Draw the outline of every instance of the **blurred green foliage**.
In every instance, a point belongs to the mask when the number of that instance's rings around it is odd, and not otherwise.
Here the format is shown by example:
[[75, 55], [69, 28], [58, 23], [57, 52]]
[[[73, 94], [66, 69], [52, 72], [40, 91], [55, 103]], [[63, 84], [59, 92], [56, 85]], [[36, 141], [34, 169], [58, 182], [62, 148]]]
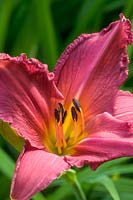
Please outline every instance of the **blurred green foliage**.
[[[0, 51], [8, 53], [13, 56], [16, 56], [23, 52], [27, 54], [28, 57], [35, 57], [48, 64], [50, 70], [52, 70], [60, 53], [64, 50], [65, 46], [80, 34], [84, 32], [97, 32], [114, 20], [118, 19], [120, 13], [123, 12], [126, 17], [133, 21], [133, 0], [76, 0], [4, 0], [0, 0]], [[110, 199], [119, 200], [133, 200], [133, 168], [132, 159], [126, 158], [122, 158], [103, 164], [96, 172], [92, 172], [86, 165], [83, 169], [76, 169], [77, 179], [85, 194], [87, 200], [112, 200]], [[0, 199], [4, 200], [8, 200], [9, 198], [10, 183], [18, 154], [10, 145], [6, 143], [0, 135]], [[74, 195], [73, 188], [71, 185], [62, 178], [54, 182], [44, 191], [34, 196], [32, 199], [37, 200], [56, 200], [77, 199]], [[129, 46], [129, 55], [131, 63], [129, 66], [129, 77], [122, 89], [133, 91], [133, 46]]]

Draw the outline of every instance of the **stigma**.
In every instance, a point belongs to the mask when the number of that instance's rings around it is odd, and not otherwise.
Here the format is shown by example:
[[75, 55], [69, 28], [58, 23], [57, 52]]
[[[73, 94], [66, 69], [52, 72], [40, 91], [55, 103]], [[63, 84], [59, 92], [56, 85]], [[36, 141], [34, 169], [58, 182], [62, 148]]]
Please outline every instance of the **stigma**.
[[84, 127], [83, 113], [80, 104], [77, 99], [73, 98], [72, 101], [72, 102], [68, 110], [66, 110], [64, 105], [60, 102], [58, 104], [57, 109], [56, 107], [54, 111], [55, 123], [55, 136], [56, 140], [55, 145], [55, 149], [57, 149], [57, 153], [60, 155], [63, 155], [66, 149], [67, 149], [72, 145], [76, 143], [80, 137], [83, 131]]

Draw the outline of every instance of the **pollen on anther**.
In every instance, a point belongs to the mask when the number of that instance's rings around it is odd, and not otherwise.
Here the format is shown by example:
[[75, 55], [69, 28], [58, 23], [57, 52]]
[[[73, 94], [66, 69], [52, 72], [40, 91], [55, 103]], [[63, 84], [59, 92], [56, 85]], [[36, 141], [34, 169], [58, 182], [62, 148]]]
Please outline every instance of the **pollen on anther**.
[[64, 108], [62, 104], [60, 103], [58, 103], [60, 112], [61, 112], [61, 113], [63, 117], [64, 112]]
[[73, 120], [76, 121], [78, 120], [78, 116], [76, 110], [74, 106], [71, 107], [71, 112]]
[[64, 111], [64, 113], [62, 117], [62, 125], [64, 123], [67, 115], [67, 111]]
[[74, 106], [78, 112], [81, 112], [80, 107], [80, 105], [78, 101], [74, 98], [72, 99], [73, 103]]
[[55, 109], [54, 111], [54, 115], [57, 122], [57, 124], [60, 120], [60, 114], [59, 110]]

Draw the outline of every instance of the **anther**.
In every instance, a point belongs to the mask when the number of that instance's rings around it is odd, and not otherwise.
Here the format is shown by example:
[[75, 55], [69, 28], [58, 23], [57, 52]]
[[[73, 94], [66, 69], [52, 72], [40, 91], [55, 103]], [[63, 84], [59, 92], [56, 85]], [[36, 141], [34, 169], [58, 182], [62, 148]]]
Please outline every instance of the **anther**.
[[67, 115], [67, 111], [64, 111], [64, 113], [62, 117], [62, 124], [63, 124], [65, 120]]
[[71, 107], [71, 112], [73, 120], [76, 121], [77, 121], [78, 117], [76, 110], [74, 106]]
[[59, 110], [55, 109], [54, 112], [55, 118], [57, 122], [57, 124], [60, 120], [60, 114]]
[[74, 98], [73, 98], [72, 102], [73, 100], [73, 104], [78, 112], [81, 112], [80, 107], [80, 105], [78, 101]]
[[61, 112], [62, 116], [64, 115], [64, 108], [62, 104], [60, 103], [58, 103], [60, 112]]

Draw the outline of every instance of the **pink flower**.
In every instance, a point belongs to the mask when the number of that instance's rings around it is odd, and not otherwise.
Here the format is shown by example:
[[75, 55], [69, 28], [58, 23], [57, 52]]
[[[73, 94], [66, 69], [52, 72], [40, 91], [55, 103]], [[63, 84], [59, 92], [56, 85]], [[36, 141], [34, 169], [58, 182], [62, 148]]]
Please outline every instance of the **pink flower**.
[[53, 73], [49, 73], [46, 65], [41, 63], [35, 59], [29, 59], [23, 54], [19, 57], [11, 57], [6, 54], [0, 54], [0, 117], [4, 122], [8, 122], [13, 129], [26, 141], [22, 152], [18, 159], [12, 183], [11, 192], [12, 199], [19, 200], [27, 200], [35, 193], [46, 187], [63, 172], [73, 166], [82, 167], [84, 163], [88, 163], [92, 169], [96, 169], [101, 163], [116, 158], [126, 156], [133, 156], [133, 95], [128, 92], [118, 90], [127, 77], [128, 71], [127, 67], [128, 63], [127, 50], [127, 46], [132, 43], [132, 37], [130, 21], [126, 19], [121, 14], [120, 20], [110, 24], [108, 28], [104, 29], [99, 33], [89, 34], [84, 34], [79, 37], [71, 44], [67, 48], [61, 56], [56, 65]]

